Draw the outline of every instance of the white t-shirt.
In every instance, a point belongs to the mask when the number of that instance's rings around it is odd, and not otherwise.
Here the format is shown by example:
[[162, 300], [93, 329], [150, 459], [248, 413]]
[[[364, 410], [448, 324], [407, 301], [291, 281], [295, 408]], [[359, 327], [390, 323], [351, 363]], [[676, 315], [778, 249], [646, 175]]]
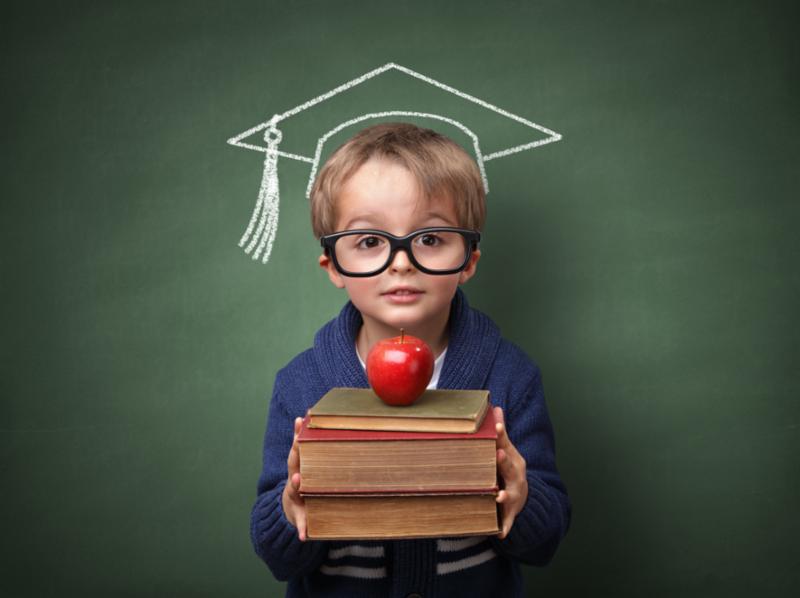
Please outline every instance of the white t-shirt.
[[[434, 368], [432, 376], [427, 388], [430, 389], [437, 389], [439, 379], [447, 349], [446, 347], [439, 356], [434, 360]], [[362, 359], [356, 346], [356, 353], [362, 367], [366, 372], [366, 364]]]

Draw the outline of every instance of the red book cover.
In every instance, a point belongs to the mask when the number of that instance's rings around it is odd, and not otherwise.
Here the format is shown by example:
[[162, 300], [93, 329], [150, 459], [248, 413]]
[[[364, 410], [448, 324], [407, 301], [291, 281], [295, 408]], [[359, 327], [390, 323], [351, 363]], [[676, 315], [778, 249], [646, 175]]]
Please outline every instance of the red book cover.
[[311, 492], [301, 491], [302, 496], [321, 497], [383, 497], [387, 496], [400, 497], [430, 496], [477, 495], [491, 495], [496, 496], [499, 489], [497, 485], [490, 487], [477, 489], [471, 488], [459, 488], [443, 490], [427, 490], [423, 491], [415, 490], [393, 490], [389, 489], [384, 491], [366, 490], [330, 491], [313, 491]]

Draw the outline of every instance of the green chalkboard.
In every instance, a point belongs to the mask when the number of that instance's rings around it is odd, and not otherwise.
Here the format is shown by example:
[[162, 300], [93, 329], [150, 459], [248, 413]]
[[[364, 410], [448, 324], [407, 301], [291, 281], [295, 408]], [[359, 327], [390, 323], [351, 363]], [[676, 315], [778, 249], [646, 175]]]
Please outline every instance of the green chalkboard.
[[[485, 164], [491, 190], [478, 275], [464, 287], [471, 303], [486, 312], [540, 364], [558, 445], [558, 463], [574, 504], [573, 527], [549, 567], [524, 569], [529, 596], [785, 596], [800, 584], [799, 367], [800, 155], [798, 10], [788, 1], [460, 2], [17, 2], [5, 7], [0, 25], [4, 126], [0, 263], [2, 267], [0, 595], [13, 597], [78, 596], [282, 596], [284, 589], [251, 551], [249, 525], [270, 392], [276, 371], [312, 342], [314, 331], [338, 312], [346, 298], [320, 271], [305, 195], [311, 164], [280, 158], [280, 224], [269, 263], [262, 266], [238, 247], [260, 187], [265, 155], [226, 144], [230, 137], [386, 63], [398, 63], [558, 132], [563, 140]], [[286, 144], [316, 139], [330, 114], [321, 105]], [[515, 132], [492, 127], [498, 145]]]

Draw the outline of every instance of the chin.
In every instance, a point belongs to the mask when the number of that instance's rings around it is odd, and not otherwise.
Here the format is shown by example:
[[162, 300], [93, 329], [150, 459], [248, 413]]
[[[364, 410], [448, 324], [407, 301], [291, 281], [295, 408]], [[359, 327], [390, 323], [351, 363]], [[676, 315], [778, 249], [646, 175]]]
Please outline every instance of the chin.
[[387, 317], [379, 319], [384, 325], [398, 329], [403, 328], [407, 330], [420, 325], [420, 318], [406, 316], [396, 317]]
[[396, 329], [399, 333], [400, 328], [404, 328], [408, 331], [412, 328], [420, 326], [426, 319], [426, 315], [416, 309], [402, 308], [396, 308], [391, 310], [376, 310], [372, 311], [368, 309], [363, 310], [359, 309], [362, 314], [380, 325]]
[[407, 332], [413, 334], [426, 326], [431, 320], [431, 315], [423, 312], [410, 310], [405, 313], [391, 315], [382, 320], [385, 324], [398, 330], [402, 327]]

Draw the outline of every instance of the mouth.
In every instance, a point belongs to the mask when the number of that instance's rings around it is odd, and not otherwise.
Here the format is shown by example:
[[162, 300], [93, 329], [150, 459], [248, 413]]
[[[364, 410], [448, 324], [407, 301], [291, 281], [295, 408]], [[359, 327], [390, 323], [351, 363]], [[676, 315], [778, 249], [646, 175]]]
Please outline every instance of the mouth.
[[382, 295], [389, 304], [398, 306], [407, 305], [413, 305], [420, 301], [420, 297], [423, 295], [423, 291], [412, 287], [395, 287], [386, 292], [382, 293]]
[[398, 287], [382, 293], [382, 295], [394, 297], [402, 297], [418, 295], [423, 293], [423, 291], [416, 289], [412, 287]]

